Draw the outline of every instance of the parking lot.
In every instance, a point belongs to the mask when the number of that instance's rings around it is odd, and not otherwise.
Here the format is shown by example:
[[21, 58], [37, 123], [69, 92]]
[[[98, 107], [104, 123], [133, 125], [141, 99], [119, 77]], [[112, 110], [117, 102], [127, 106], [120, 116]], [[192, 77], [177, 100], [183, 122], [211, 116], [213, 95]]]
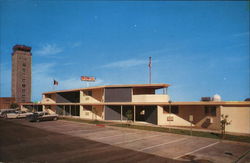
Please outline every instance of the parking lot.
[[27, 126], [31, 126], [37, 128], [48, 131], [67, 135], [75, 137], [82, 138], [122, 148], [153, 155], [178, 161], [185, 161], [200, 160], [200, 162], [214, 162], [225, 163], [237, 161], [238, 162], [250, 162], [250, 144], [246, 143], [235, 142], [225, 141], [221, 141], [214, 139], [195, 137], [190, 136], [156, 132], [122, 128], [107, 126], [95, 126], [97, 125], [61, 120], [55, 121], [51, 121], [36, 123], [31, 123], [24, 120], [11, 120], [9, 121]]

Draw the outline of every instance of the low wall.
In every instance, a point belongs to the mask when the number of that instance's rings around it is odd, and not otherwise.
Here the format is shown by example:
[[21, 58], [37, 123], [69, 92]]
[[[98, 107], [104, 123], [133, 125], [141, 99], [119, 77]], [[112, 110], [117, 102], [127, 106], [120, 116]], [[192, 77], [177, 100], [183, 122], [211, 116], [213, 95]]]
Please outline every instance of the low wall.
[[155, 94], [153, 95], [133, 95], [132, 98], [132, 102], [168, 102], [169, 100], [169, 96], [167, 95], [161, 95]]

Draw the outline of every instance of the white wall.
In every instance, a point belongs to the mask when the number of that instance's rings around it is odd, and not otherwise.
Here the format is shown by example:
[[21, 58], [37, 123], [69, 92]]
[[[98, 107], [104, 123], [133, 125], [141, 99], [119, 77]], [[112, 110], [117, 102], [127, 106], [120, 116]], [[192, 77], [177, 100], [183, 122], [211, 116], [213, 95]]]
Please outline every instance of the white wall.
[[232, 124], [226, 126], [226, 131], [229, 132], [246, 133], [250, 134], [250, 107], [227, 107], [223, 106], [225, 107], [221, 107], [221, 114], [228, 115], [228, 120], [233, 122], [230, 123]]
[[167, 95], [161, 95], [156, 94], [152, 95], [132, 95], [132, 102], [168, 102], [169, 100], [169, 96]]
[[[189, 122], [186, 120], [174, 114], [164, 113], [163, 112], [163, 107], [161, 106], [157, 106], [158, 121], [158, 125], [164, 125], [179, 126], [190, 126], [190, 122]], [[173, 117], [173, 121], [167, 121], [167, 117], [169, 116], [172, 116]]]

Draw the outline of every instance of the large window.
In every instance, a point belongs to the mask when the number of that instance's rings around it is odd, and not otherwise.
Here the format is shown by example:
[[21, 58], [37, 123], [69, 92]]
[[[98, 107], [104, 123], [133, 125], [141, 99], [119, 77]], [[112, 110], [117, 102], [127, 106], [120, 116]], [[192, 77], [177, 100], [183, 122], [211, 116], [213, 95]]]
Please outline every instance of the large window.
[[216, 116], [216, 106], [205, 106], [204, 112], [205, 110], [205, 115], [210, 116]]
[[166, 105], [168, 106], [164, 106], [163, 109], [163, 113], [165, 114], [169, 113], [178, 114], [179, 112], [179, 107], [177, 106], [172, 106]]
[[76, 105], [66, 105], [63, 107], [62, 105], [63, 114], [65, 114], [67, 116], [80, 116], [80, 106]]
[[71, 115], [74, 116], [80, 116], [79, 107], [80, 106], [72, 105], [71, 108]]

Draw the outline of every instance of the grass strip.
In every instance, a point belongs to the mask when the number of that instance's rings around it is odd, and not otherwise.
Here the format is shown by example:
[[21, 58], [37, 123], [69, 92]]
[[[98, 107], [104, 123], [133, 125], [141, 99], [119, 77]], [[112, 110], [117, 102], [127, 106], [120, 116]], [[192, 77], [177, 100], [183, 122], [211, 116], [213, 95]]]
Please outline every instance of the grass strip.
[[[169, 128], [158, 127], [146, 126], [137, 125], [119, 124], [111, 124], [111, 126], [122, 127], [134, 129], [145, 130], [150, 131], [163, 132], [176, 134], [187, 135], [191, 135], [190, 130], [185, 130]], [[217, 139], [221, 139], [221, 134], [209, 132], [193, 131], [192, 130], [192, 135], [195, 136], [199, 137], [203, 137]], [[228, 140], [242, 142], [250, 143], [250, 136], [239, 136], [226, 134], [224, 140]]]
[[70, 121], [83, 123], [94, 124], [112, 124], [112, 122], [107, 122], [95, 120], [90, 120], [75, 118], [65, 117], [61, 117], [58, 119]]

